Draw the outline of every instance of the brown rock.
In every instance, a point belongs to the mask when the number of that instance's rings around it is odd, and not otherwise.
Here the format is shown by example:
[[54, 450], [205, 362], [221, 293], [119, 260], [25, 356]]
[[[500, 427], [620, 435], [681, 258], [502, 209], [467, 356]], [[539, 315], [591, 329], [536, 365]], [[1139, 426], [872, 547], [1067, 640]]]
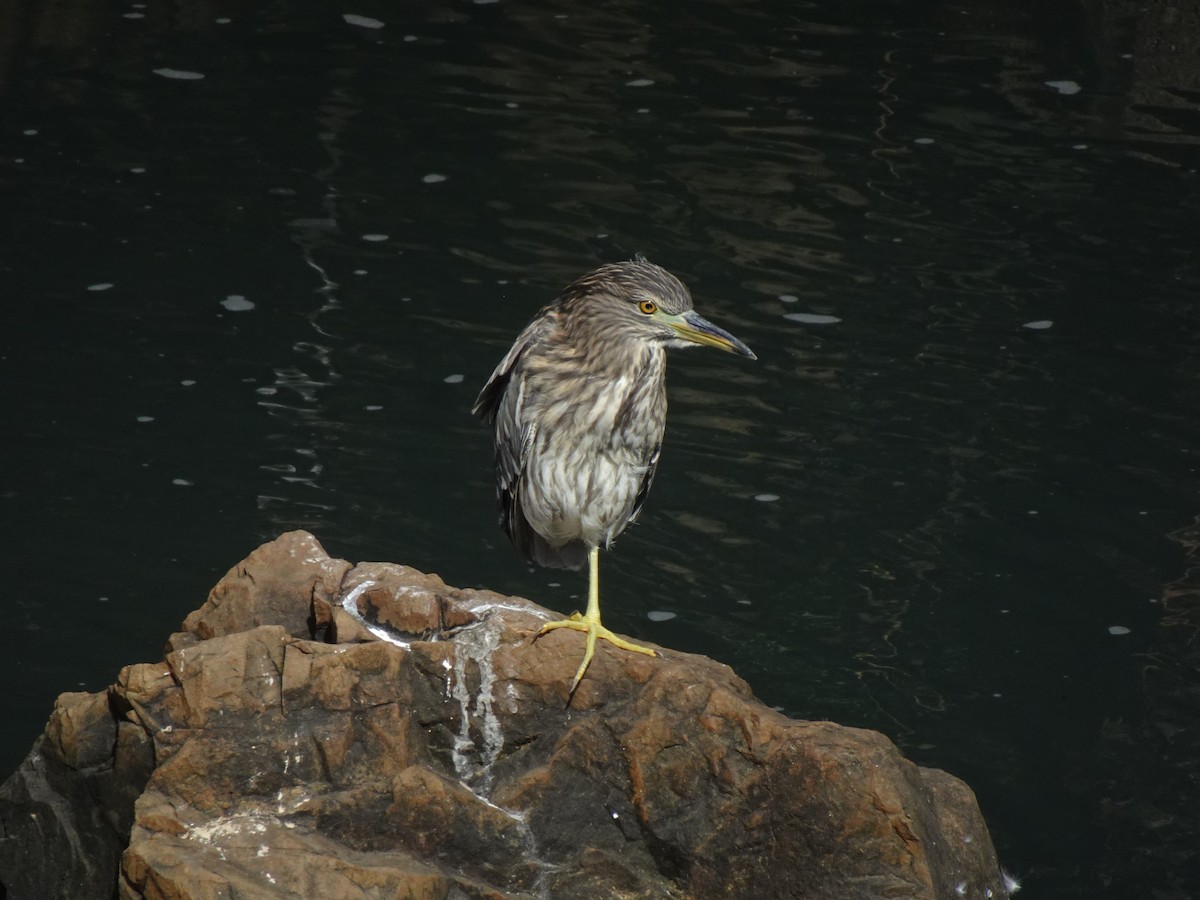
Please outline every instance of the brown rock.
[[228, 572], [212, 590], [204, 604], [185, 619], [183, 629], [201, 639], [236, 633], [258, 625], [280, 625], [295, 637], [313, 637], [320, 614], [331, 606], [346, 573], [351, 567], [349, 562], [330, 558], [315, 538], [306, 532], [294, 531], [262, 546]]
[[15, 900], [27, 898], [107, 898], [113, 896], [116, 872], [133, 823], [133, 803], [150, 777], [153, 761], [143, 727], [117, 720], [105, 694], [68, 693], [60, 696], [45, 733], [18, 769], [0, 788], [0, 897]]
[[65, 765], [72, 769], [78, 770], [104, 763], [111, 757], [116, 733], [116, 724], [110, 712], [106, 693], [67, 692], [59, 696], [46, 729], [48, 749], [52, 750]]
[[[651, 897], [918, 898], [1006, 896], [987, 830], [970, 790], [956, 778], [911, 764], [883, 735], [829, 723], [792, 721], [760, 704], [730, 669], [705, 658], [669, 652], [655, 659], [602, 646], [569, 708], [566, 691], [579, 659], [581, 637], [561, 631], [530, 640], [549, 613], [523, 599], [449, 587], [437, 578], [399, 565], [330, 561], [310, 535], [294, 532], [260, 548], [227, 575], [171, 642], [165, 663], [126, 667], [108, 695], [63, 695], [43, 739], [40, 762], [28, 762], [0, 791], [0, 803], [32, 810], [38, 796], [70, 797], [80, 810], [60, 817], [60, 836], [8, 815], [9, 842], [0, 842], [0, 867], [11, 896], [110, 897], [199, 898], [229, 897]], [[108, 817], [109, 852], [86, 870], [70, 841], [96, 818]], [[44, 876], [63, 852], [79, 878], [55, 881], [57, 891], [29, 893], [39, 883], [14, 872], [15, 852], [25, 853], [23, 865]], [[127, 834], [128, 843], [117, 874], [114, 852]]]

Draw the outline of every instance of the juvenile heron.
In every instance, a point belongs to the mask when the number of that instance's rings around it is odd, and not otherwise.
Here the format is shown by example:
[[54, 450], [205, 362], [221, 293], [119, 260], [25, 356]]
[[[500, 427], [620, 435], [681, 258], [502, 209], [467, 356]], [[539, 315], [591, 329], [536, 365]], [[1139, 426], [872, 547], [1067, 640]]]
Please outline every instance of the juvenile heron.
[[572, 694], [588, 668], [598, 637], [623, 649], [654, 656], [654, 651], [620, 638], [601, 624], [598, 583], [599, 547], [607, 547], [637, 517], [652, 482], [664, 434], [667, 403], [665, 387], [666, 348], [706, 345], [754, 359], [754, 353], [740, 340], [695, 313], [689, 291], [675, 276], [639, 256], [636, 260], [605, 265], [572, 283], [525, 327], [480, 392], [472, 411], [495, 428], [495, 463], [500, 522], [523, 559], [544, 566], [576, 569], [590, 565], [587, 613], [544, 625], [537, 636], [561, 627], [586, 633], [585, 654], [569, 689]]

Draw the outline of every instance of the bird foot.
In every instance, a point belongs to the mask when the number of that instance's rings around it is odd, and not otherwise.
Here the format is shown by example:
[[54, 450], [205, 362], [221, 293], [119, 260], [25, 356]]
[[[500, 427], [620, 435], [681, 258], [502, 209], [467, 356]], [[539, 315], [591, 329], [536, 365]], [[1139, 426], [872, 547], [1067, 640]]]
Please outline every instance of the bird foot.
[[568, 694], [573, 694], [584, 675], [593, 657], [596, 639], [603, 639], [621, 649], [651, 656], [658, 656], [654, 650], [628, 641], [620, 637], [602, 625], [598, 618], [593, 620], [576, 612], [566, 619], [544, 624], [536, 636], [535, 640], [551, 630], [562, 628], [583, 632], [587, 635], [584, 657], [575, 675]]

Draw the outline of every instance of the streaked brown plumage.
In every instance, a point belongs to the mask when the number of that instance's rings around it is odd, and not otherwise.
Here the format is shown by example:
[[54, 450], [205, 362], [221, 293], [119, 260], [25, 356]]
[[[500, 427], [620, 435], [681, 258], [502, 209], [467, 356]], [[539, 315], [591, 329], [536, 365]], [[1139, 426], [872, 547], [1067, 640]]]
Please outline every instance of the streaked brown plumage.
[[473, 411], [495, 429], [495, 464], [501, 523], [523, 559], [545, 566], [579, 568], [589, 559], [591, 571], [588, 614], [545, 626], [540, 633], [563, 626], [588, 633], [587, 651], [570, 690], [576, 688], [590, 661], [596, 636], [637, 652], [653, 652], [621, 640], [600, 624], [598, 594], [598, 548], [608, 546], [640, 512], [655, 472], [665, 428], [667, 402], [665, 387], [666, 348], [705, 344], [753, 358], [747, 346], [694, 312], [687, 288], [670, 273], [640, 257], [632, 261], [606, 265], [572, 283], [525, 327], [480, 393]]

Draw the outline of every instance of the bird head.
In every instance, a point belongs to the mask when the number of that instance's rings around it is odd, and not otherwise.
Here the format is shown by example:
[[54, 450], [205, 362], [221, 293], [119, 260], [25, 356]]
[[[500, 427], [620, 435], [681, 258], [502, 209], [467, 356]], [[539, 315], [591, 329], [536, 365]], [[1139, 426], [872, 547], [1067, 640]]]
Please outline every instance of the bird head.
[[607, 337], [617, 336], [659, 345], [681, 348], [703, 345], [755, 359], [755, 355], [747, 345], [728, 332], [699, 315], [694, 309], [688, 289], [671, 273], [639, 256], [636, 260], [608, 264], [575, 282], [565, 294], [568, 305], [575, 305], [604, 330]]

